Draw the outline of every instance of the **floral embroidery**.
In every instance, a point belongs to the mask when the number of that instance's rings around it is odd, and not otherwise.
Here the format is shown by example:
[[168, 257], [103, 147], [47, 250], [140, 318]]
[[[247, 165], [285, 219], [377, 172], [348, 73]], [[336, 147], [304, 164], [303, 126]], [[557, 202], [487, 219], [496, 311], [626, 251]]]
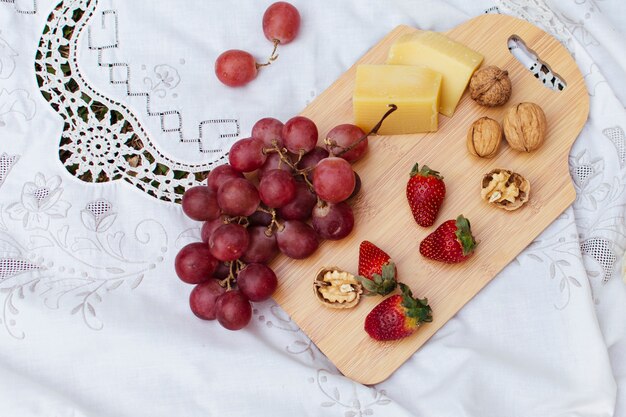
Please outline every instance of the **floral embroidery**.
[[6, 126], [7, 123], [3, 120], [6, 115], [13, 113], [21, 115], [28, 121], [33, 119], [36, 113], [36, 106], [34, 100], [30, 99], [30, 95], [27, 91], [20, 89], [9, 91], [3, 88], [0, 92], [0, 127]]
[[156, 94], [161, 98], [165, 98], [167, 95], [167, 90], [173, 90], [180, 82], [180, 77], [177, 70], [169, 65], [164, 64], [155, 66], [154, 70], [155, 80], [149, 77], [144, 77], [144, 83], [149, 89], [151, 94]]
[[23, 225], [26, 230], [40, 229], [47, 230], [51, 219], [63, 218], [67, 216], [67, 212], [71, 206], [69, 203], [60, 199], [63, 191], [60, 177], [56, 176], [46, 180], [43, 174], [39, 173], [35, 177], [34, 182], [27, 182], [22, 189], [21, 202], [14, 203], [7, 207], [7, 211], [12, 219], [17, 220], [22, 220]]
[[[320, 404], [321, 407], [328, 408], [335, 407], [344, 410], [343, 417], [356, 417], [371, 416], [375, 415], [375, 407], [389, 405], [392, 401], [386, 395], [384, 390], [379, 391], [373, 388], [369, 388], [356, 383], [344, 377], [333, 374], [324, 369], [319, 369], [316, 374], [316, 378], [309, 378], [308, 382], [316, 385], [319, 390], [325, 398]], [[336, 384], [331, 384], [332, 379]]]
[[[131, 289], [138, 288], [147, 273], [165, 260], [163, 255], [168, 251], [168, 239], [164, 226], [150, 218], [137, 223], [132, 237], [127, 236], [126, 232], [113, 229], [117, 216], [110, 202], [100, 199], [88, 203], [80, 213], [80, 218], [87, 233], [73, 230], [67, 225], [56, 225], [51, 222], [44, 228], [32, 228], [32, 233], [11, 234], [15, 227], [7, 227], [0, 212], [0, 280], [0, 295], [4, 296], [4, 307], [0, 321], [10, 335], [16, 338], [24, 338], [25, 334], [14, 329], [19, 312], [19, 301], [29, 294], [41, 297], [48, 308], [54, 309], [69, 306], [71, 315], [78, 315], [89, 329], [98, 330], [103, 329], [103, 323], [98, 316], [97, 305], [104, 301], [104, 296], [125, 284]], [[34, 184], [41, 184], [30, 194], [42, 196], [45, 200], [55, 194], [56, 206], [60, 201], [60, 181], [57, 176], [48, 181], [39, 173]], [[16, 281], [16, 276], [31, 272], [29, 279]], [[63, 263], [57, 262], [60, 254], [67, 260]]]
[[8, 79], [13, 73], [15, 69], [16, 65], [15, 58], [19, 55], [4, 39], [0, 37], [0, 79]]

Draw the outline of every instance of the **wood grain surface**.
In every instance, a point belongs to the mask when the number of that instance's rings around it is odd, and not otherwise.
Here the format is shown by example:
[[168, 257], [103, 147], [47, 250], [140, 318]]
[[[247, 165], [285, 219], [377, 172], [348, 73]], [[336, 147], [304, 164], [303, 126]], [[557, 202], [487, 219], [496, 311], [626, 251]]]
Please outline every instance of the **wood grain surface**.
[[[509, 72], [513, 87], [512, 99], [503, 107], [490, 109], [482, 107], [473, 102], [466, 91], [453, 117], [440, 116], [439, 130], [435, 133], [394, 136], [372, 136], [369, 140], [369, 153], [353, 166], [362, 179], [362, 191], [353, 203], [356, 222], [355, 229], [346, 239], [337, 242], [325, 241], [312, 257], [298, 261], [281, 256], [273, 264], [281, 282], [274, 298], [344, 375], [364, 384], [375, 384], [384, 380], [412, 355], [571, 204], [576, 196], [568, 170], [568, 153], [588, 117], [589, 100], [582, 75], [568, 51], [553, 37], [527, 22], [504, 15], [488, 14], [473, 19], [447, 32], [448, 36], [482, 53], [486, 57], [482, 65], [496, 65]], [[411, 287], [415, 295], [428, 298], [433, 310], [434, 321], [424, 325], [413, 335], [398, 342], [375, 342], [363, 330], [365, 316], [380, 301], [381, 297], [366, 297], [357, 307], [347, 310], [326, 309], [317, 302], [313, 292], [313, 282], [316, 272], [324, 266], [334, 265], [357, 273], [359, 243], [368, 239], [390, 254], [397, 266], [399, 279]], [[544, 146], [530, 154], [515, 152], [505, 142], [494, 159], [482, 159], [471, 156], [466, 149], [466, 133], [470, 124], [479, 117], [488, 116], [501, 122], [504, 111], [513, 104], [526, 101], [538, 103], [544, 109], [548, 123], [548, 133]], [[400, 36], [416, 29], [401, 25], [383, 39], [301, 113], [318, 124], [321, 139], [337, 124], [353, 122], [351, 97], [353, 90], [356, 64], [385, 62], [390, 45]], [[462, 213], [471, 221], [473, 233], [479, 242], [475, 255], [464, 264], [444, 265], [422, 258], [418, 250], [420, 241], [445, 220], [455, 218]], [[405, 195], [405, 188], [411, 168], [417, 161], [439, 171], [446, 178], [447, 194], [435, 227], [423, 229], [414, 222]], [[530, 201], [515, 212], [507, 212], [485, 203], [480, 197], [481, 176], [494, 168], [506, 168], [522, 174], [531, 182]], [[517, 35], [566, 82], [566, 88], [558, 93], [546, 88], [510, 54], [506, 43], [512, 35]]]

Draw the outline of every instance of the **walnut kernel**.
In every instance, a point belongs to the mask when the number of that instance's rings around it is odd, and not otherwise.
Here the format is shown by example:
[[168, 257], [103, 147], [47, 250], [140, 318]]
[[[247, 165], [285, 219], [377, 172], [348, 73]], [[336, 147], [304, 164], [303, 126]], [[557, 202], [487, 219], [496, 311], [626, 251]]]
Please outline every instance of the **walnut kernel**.
[[502, 138], [502, 128], [498, 122], [488, 117], [481, 117], [470, 126], [467, 136], [467, 147], [469, 152], [473, 155], [485, 158], [492, 158], [497, 154]]
[[335, 267], [322, 268], [318, 273], [314, 282], [314, 289], [316, 297], [320, 303], [327, 307], [340, 309], [351, 308], [357, 305], [363, 292], [361, 284], [355, 278], [352, 274]]
[[483, 176], [482, 183], [481, 198], [498, 207], [509, 211], [516, 210], [528, 201], [530, 190], [530, 185], [529, 181], [519, 174], [505, 169], [495, 169]]
[[499, 106], [505, 104], [510, 98], [512, 90], [512, 86], [507, 70], [502, 70], [496, 66], [487, 66], [476, 71], [472, 76], [470, 80], [469, 86], [471, 98], [482, 106], [491, 107]]
[[504, 136], [511, 147], [515, 150], [529, 152], [539, 148], [544, 142], [547, 131], [547, 124], [545, 115], [541, 107], [535, 103], [525, 102], [516, 105], [507, 110], [504, 116], [503, 123]]

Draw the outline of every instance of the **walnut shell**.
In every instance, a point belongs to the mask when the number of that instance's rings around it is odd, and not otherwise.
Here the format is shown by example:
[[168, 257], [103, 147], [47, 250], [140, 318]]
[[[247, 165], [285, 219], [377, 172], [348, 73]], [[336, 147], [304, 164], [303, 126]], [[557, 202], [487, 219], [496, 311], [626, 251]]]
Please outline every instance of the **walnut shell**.
[[326, 307], [338, 309], [343, 309], [352, 308], [359, 303], [363, 291], [361, 283], [357, 281], [353, 275], [336, 267], [323, 267], [317, 274], [314, 281], [314, 292], [317, 299], [320, 303]]
[[485, 158], [492, 158], [497, 154], [502, 138], [502, 128], [498, 122], [488, 117], [481, 117], [470, 126], [467, 136], [467, 147], [469, 152], [473, 155]]
[[472, 99], [482, 106], [491, 107], [500, 106], [504, 104], [510, 99], [512, 91], [512, 86], [507, 70], [502, 70], [496, 66], [487, 66], [476, 71], [472, 76], [469, 83], [470, 95]]
[[504, 116], [503, 123], [504, 136], [511, 147], [516, 150], [521, 151], [530, 152], [539, 148], [544, 143], [547, 131], [547, 123], [545, 115], [541, 107], [535, 103], [525, 102], [516, 105], [507, 110]]
[[503, 169], [495, 169], [483, 176], [482, 183], [481, 198], [498, 207], [510, 211], [515, 210], [519, 208], [528, 201], [530, 192], [530, 182], [521, 175], [511, 171]]

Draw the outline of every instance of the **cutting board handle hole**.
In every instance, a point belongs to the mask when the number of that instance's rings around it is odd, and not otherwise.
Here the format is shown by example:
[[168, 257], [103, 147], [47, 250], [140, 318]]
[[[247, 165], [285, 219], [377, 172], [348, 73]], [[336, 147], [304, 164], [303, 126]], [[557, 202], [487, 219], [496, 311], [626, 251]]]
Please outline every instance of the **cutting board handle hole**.
[[511, 35], [508, 40], [508, 48], [510, 53], [545, 87], [554, 91], [561, 91], [565, 89], [567, 84], [564, 79], [551, 69], [549, 65], [544, 61], [532, 50], [525, 43], [518, 35]]

